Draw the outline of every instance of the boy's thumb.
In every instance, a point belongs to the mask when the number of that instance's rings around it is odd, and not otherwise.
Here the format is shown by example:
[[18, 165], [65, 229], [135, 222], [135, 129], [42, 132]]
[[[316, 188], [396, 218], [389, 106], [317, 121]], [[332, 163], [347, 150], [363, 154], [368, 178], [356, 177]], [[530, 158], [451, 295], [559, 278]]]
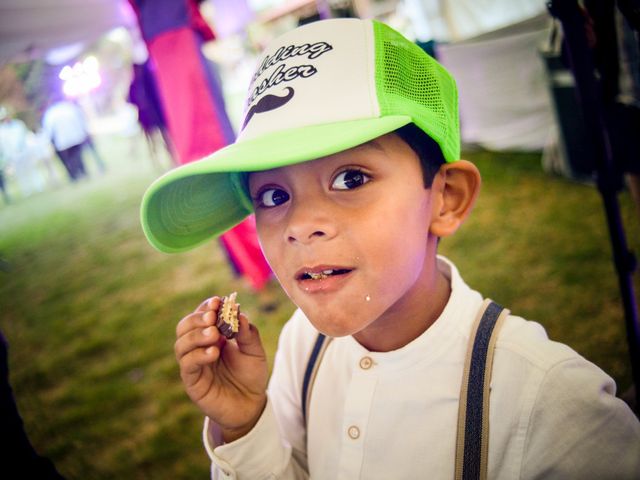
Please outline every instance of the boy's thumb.
[[261, 341], [259, 332], [256, 326], [250, 323], [247, 317], [243, 313], [239, 313], [239, 329], [236, 339], [239, 349], [243, 354], [254, 356], [265, 357], [266, 355]]

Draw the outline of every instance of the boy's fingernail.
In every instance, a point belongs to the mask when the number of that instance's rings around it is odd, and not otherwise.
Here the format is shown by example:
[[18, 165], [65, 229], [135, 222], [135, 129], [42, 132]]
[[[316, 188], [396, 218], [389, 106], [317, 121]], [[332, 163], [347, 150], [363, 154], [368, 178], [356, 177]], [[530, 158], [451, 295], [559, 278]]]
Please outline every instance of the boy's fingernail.
[[210, 311], [207, 311], [203, 316], [203, 320], [207, 323], [212, 323], [212, 322], [214, 318], [214, 313]]
[[212, 328], [211, 327], [207, 327], [209, 328], [206, 328], [202, 331], [203, 335], [207, 336], [211, 336], [212, 332]]

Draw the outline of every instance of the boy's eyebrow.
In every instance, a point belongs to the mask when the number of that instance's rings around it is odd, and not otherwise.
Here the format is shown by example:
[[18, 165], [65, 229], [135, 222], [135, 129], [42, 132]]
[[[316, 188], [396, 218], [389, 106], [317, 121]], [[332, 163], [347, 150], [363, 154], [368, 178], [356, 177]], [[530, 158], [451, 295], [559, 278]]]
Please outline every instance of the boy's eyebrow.
[[356, 149], [360, 149], [373, 148], [382, 152], [386, 151], [384, 149], [377, 140], [378, 139], [373, 139], [369, 141], [359, 145], [355, 147], [353, 147], [354, 151]]

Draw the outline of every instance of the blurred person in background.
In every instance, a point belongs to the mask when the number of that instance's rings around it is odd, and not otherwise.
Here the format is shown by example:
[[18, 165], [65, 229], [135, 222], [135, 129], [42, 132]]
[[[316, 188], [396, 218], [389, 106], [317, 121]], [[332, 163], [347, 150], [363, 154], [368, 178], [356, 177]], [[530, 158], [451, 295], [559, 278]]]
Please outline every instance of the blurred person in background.
[[[7, 167], [8, 160], [4, 153], [2, 148], [0, 146], [0, 191], [3, 197], [5, 204], [10, 204], [10, 198], [8, 194], [5, 182], [5, 174], [4, 172]], [[4, 107], [0, 107], [0, 122], [4, 122], [4, 118], [6, 117], [6, 110]]]
[[142, 63], [134, 63], [132, 69], [132, 78], [129, 89], [127, 101], [137, 108], [137, 119], [145, 138], [152, 162], [156, 168], [161, 171], [165, 169], [160, 162], [157, 142], [160, 141], [161, 145], [169, 155], [173, 166], [178, 166], [174, 155], [172, 143], [169, 134], [165, 116], [149, 60]]
[[[37, 167], [37, 162], [30, 147], [34, 135], [23, 121], [10, 114], [6, 108], [2, 107], [0, 114], [0, 154], [2, 158], [0, 162], [3, 166], [5, 175], [9, 172], [16, 179], [22, 196], [27, 197], [44, 189], [44, 179]], [[6, 202], [8, 199], [4, 180], [2, 190]]]
[[49, 139], [44, 132], [40, 128], [33, 136], [30, 142], [30, 148], [39, 165], [45, 176], [46, 186], [54, 188], [62, 184], [62, 178], [56, 167], [56, 155]]
[[83, 148], [86, 144], [88, 135], [84, 114], [78, 105], [70, 100], [58, 97], [53, 97], [43, 116], [42, 127], [44, 134], [51, 142], [57, 154], [67, 171], [72, 182], [76, 181], [87, 176], [83, 155]]
[[6, 189], [6, 187], [4, 179], [4, 175], [3, 171], [5, 167], [5, 162], [4, 158], [1, 154], [0, 157], [0, 191], [4, 200], [5, 204], [9, 204], [10, 202], [10, 198]]
[[102, 174], [106, 172], [106, 165], [95, 144], [92, 137], [88, 131], [87, 136], [84, 145], [85, 150], [89, 150], [94, 159], [98, 169], [99, 173]]

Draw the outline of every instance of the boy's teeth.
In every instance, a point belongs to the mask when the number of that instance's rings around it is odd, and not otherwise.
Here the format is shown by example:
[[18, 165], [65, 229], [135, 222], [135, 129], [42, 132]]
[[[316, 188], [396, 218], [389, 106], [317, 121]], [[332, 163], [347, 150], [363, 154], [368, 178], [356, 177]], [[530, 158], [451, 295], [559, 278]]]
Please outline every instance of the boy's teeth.
[[311, 279], [315, 280], [327, 278], [329, 276], [333, 273], [333, 270], [325, 270], [321, 272], [309, 272], [308, 274]]
[[306, 272], [302, 277], [314, 280], [318, 280], [327, 278], [330, 276], [343, 274], [348, 272], [348, 270], [337, 269], [327, 269], [320, 272]]

